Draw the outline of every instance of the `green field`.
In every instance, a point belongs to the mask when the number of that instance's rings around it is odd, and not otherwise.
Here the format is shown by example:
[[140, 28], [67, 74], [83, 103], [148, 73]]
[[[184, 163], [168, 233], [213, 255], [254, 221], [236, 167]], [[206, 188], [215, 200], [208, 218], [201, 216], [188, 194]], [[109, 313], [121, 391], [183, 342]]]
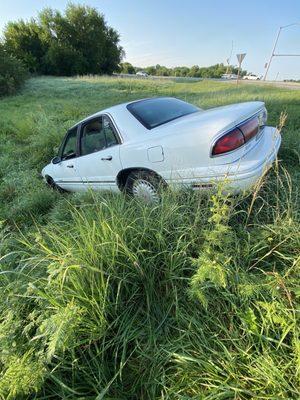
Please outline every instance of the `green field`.
[[[235, 85], [210, 81], [195, 82], [135, 80], [96, 77], [70, 78], [31, 78], [19, 95], [0, 99], [0, 288], [0, 399], [103, 399], [107, 400], [300, 399], [300, 343], [299, 330], [300, 276], [300, 167], [300, 91], [257, 85]], [[165, 95], [178, 97], [204, 108], [244, 101], [264, 100], [269, 112], [269, 124], [278, 125], [283, 113], [288, 115], [282, 130], [283, 140], [278, 162], [253, 192], [234, 198], [226, 198], [220, 189], [216, 194], [165, 191], [160, 205], [147, 206], [124, 196], [107, 193], [61, 194], [45, 186], [40, 177], [40, 170], [53, 156], [67, 129], [81, 118], [114, 104], [145, 97]]]

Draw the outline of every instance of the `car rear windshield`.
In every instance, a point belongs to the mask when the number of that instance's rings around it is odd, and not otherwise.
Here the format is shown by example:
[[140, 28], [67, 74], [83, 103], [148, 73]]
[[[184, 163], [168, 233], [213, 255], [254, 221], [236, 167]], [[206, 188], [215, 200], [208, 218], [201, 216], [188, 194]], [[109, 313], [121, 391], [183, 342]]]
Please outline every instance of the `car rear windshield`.
[[174, 98], [154, 98], [152, 99], [147, 99], [135, 102], [127, 105], [127, 109], [148, 129], [152, 129], [158, 126], [183, 116], [200, 111], [197, 107], [178, 99]]

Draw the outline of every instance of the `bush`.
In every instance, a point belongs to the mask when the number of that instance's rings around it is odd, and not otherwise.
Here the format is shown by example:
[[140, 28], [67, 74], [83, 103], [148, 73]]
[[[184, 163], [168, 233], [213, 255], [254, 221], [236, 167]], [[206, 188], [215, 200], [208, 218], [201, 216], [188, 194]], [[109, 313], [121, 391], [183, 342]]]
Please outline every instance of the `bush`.
[[5, 50], [1, 44], [0, 47], [0, 95], [8, 95], [13, 94], [21, 87], [28, 75], [26, 70], [21, 61], [9, 54]]
[[47, 52], [44, 58], [44, 65], [43, 69], [45, 74], [49, 73], [53, 75], [59, 75], [70, 76], [82, 73], [83, 71], [88, 70], [88, 66], [82, 54], [82, 53], [67, 45], [62, 44], [54, 42], [50, 47]]

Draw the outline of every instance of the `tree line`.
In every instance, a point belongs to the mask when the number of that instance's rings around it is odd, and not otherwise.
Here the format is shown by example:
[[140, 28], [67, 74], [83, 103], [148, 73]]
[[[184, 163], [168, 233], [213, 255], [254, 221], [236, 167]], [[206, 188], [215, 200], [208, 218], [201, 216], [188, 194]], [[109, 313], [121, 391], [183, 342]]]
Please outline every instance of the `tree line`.
[[[118, 32], [107, 24], [102, 13], [98, 12], [96, 8], [80, 5], [75, 5], [70, 3], [63, 12], [49, 8], [43, 9], [36, 17], [26, 21], [22, 19], [14, 22], [9, 22], [4, 29], [2, 38], [0, 42], [0, 95], [11, 94], [20, 87], [29, 73], [34, 74], [65, 76], [92, 74], [98, 75], [116, 72], [133, 74], [142, 69], [150, 75], [167, 76], [209, 78], [220, 78], [224, 73], [228, 72], [236, 74], [238, 70], [233, 65], [229, 68], [222, 63], [207, 67], [201, 67], [197, 65], [190, 67], [181, 66], [172, 68], [159, 65], [143, 68], [135, 67], [127, 62], [121, 62], [125, 53], [120, 44], [120, 38]], [[242, 71], [243, 76], [247, 71]]]
[[[128, 62], [120, 63], [120, 72], [126, 74], [134, 74], [140, 71], [145, 71], [148, 75], [157, 76], [167, 76], [184, 77], [207, 78], [220, 78], [223, 74], [227, 73], [234, 74], [238, 74], [238, 67], [230, 65], [231, 66], [227, 66], [222, 63], [217, 64], [207, 67], [201, 67], [197, 65], [190, 67], [182, 66], [178, 66], [173, 68], [169, 68], [158, 64], [155, 66], [150, 66], [143, 68], [139, 67], [135, 67]], [[241, 76], [246, 75], [247, 71], [245, 70], [240, 71]]]

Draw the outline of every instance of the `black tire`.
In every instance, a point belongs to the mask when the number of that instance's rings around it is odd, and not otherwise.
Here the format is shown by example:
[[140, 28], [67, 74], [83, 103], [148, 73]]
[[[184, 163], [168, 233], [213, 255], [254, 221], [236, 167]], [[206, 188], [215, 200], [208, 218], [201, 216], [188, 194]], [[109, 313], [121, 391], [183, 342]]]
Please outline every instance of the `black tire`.
[[52, 189], [60, 192], [61, 193], [65, 192], [64, 190], [57, 185], [54, 181], [52, 177], [48, 176], [46, 178], [47, 185]]
[[160, 196], [162, 188], [166, 186], [159, 177], [154, 174], [150, 172], [144, 171], [134, 171], [129, 174], [126, 182], [125, 189], [126, 193], [134, 198], [142, 200], [147, 203], [158, 203], [160, 200]]

